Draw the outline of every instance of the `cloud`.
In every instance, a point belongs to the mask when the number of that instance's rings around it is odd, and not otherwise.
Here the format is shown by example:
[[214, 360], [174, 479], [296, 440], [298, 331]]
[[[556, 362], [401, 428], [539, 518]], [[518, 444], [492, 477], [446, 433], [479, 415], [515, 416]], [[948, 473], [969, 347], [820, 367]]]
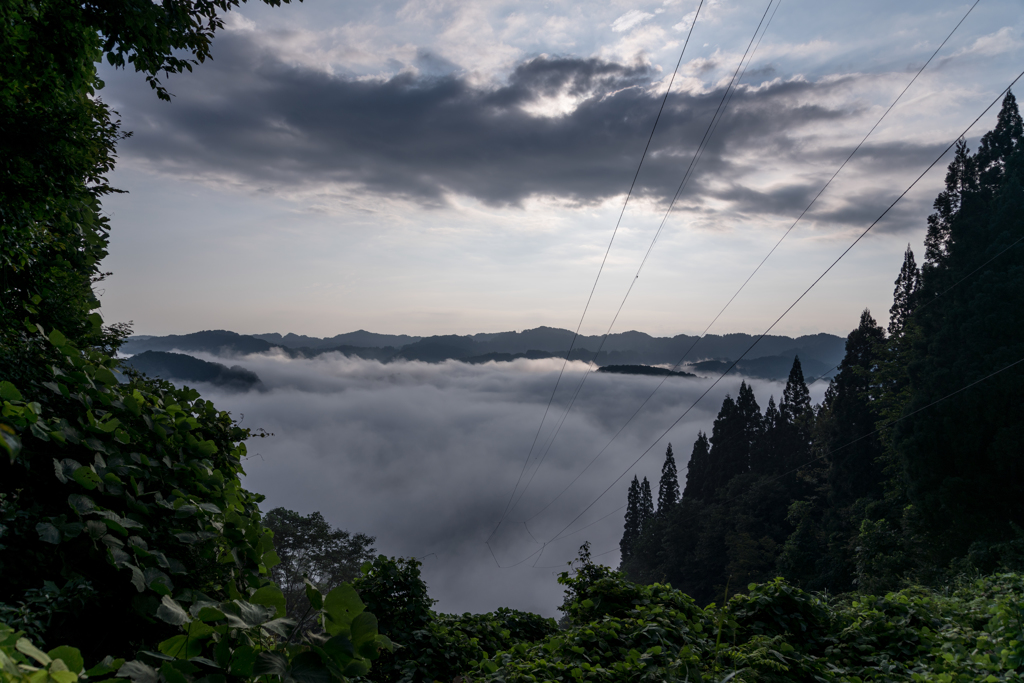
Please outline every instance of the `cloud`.
[[[122, 160], [168, 174], [214, 181], [259, 192], [328, 194], [341, 188], [354, 195], [400, 196], [426, 206], [442, 206], [454, 195], [470, 196], [491, 206], [520, 205], [530, 197], [548, 196], [586, 205], [620, 195], [628, 186], [663, 95], [651, 85], [664, 76], [645, 63], [626, 64], [594, 58], [541, 56], [519, 63], [503, 83], [489, 86], [473, 85], [454, 63], [425, 50], [418, 51], [411, 67], [389, 76], [356, 78], [284, 61], [251, 31], [229, 31], [218, 37], [216, 60], [188, 77], [169, 83], [176, 96], [171, 105], [159, 102], [143, 89], [117, 85], [123, 73], [110, 78], [115, 106], [121, 108], [134, 135], [121, 148]], [[776, 164], [801, 162], [822, 143], [803, 139], [801, 131], [831, 125], [857, 112], [841, 102], [852, 80], [840, 78], [819, 82], [778, 79], [737, 89], [701, 160], [699, 177], [711, 179], [728, 174], [733, 185], [747, 183], [738, 173], [756, 173], [767, 158]], [[637, 186], [637, 194], [665, 202], [672, 195], [724, 92], [716, 87], [674, 93], [669, 99]], [[770, 204], [796, 211], [802, 208], [786, 199], [806, 196], [809, 187], [772, 198]]]
[[635, 9], [632, 9], [616, 19], [611, 25], [613, 32], [624, 32], [629, 30], [655, 15]]
[[[305, 361], [270, 355], [231, 359], [260, 375], [269, 391], [232, 394], [201, 385], [205, 397], [244, 420], [244, 426], [265, 428], [276, 436], [250, 442], [245, 486], [267, 496], [263, 510], [282, 505], [306, 514], [319, 509], [334, 526], [376, 535], [379, 552], [424, 558], [424, 575], [441, 611], [481, 611], [509, 606], [554, 616], [562, 594], [552, 573], [563, 567], [584, 541], [591, 540], [595, 553], [613, 550], [601, 559], [615, 567], [622, 520], [621, 510], [546, 549], [534, 568], [535, 557], [515, 568], [499, 569], [484, 543], [499, 518], [519, 475], [560, 367], [557, 359], [481, 365], [405, 363], [381, 364], [332, 354]], [[507, 566], [539, 549], [522, 524], [559, 493], [597, 452], [655, 386], [657, 378], [593, 374], [523, 498], [491, 541], [496, 557]], [[604, 488], [707, 387], [708, 380], [671, 380], [613, 446], [560, 500], [530, 522], [530, 531], [543, 541], [555, 534]], [[698, 429], [708, 430], [725, 392], [736, 393], [740, 378], [725, 380], [670, 436], [682, 470]], [[584, 527], [624, 504], [630, 473], [573, 528]], [[571, 363], [550, 414], [558, 418], [585, 365]], [[635, 472], [657, 480], [665, 444], [658, 444]], [[755, 390], [762, 405], [783, 386], [756, 381]], [[538, 443], [546, 443], [553, 420], [549, 419]]]

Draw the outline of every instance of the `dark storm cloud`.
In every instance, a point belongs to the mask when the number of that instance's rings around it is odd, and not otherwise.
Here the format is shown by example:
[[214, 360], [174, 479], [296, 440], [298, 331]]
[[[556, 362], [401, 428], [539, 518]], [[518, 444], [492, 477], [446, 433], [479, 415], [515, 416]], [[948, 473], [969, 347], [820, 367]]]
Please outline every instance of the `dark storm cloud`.
[[[252, 33], [229, 32], [217, 38], [216, 60], [169, 84], [176, 97], [170, 106], [139, 88], [118, 87], [120, 74], [107, 80], [135, 136], [122, 147], [124, 156], [144, 158], [170, 174], [221, 173], [254, 187], [290, 189], [335, 182], [350, 183], [376, 193], [405, 196], [425, 204], [442, 204], [448, 192], [471, 196], [493, 205], [515, 204], [532, 195], [551, 195], [585, 203], [620, 194], [628, 187], [662, 97], [648, 87], [659, 75], [646, 66], [568, 57], [540, 57], [519, 64], [504, 85], [494, 88], [473, 87], [450, 62], [422, 50], [417, 56], [421, 74], [402, 73], [384, 80], [338, 76], [286, 63], [256, 43]], [[798, 212], [818, 188], [814, 183], [761, 192], [733, 184], [726, 191], [707, 191], [707, 181], [751, 170], [762, 161], [802, 163], [806, 157], [822, 155], [794, 132], [809, 124], [829, 123], [852, 112], [807, 102], [850, 85], [850, 78], [821, 83], [791, 80], [738, 89], [702, 158], [700, 174], [686, 200], [700, 202], [701, 192], [736, 202], [738, 211]], [[672, 195], [723, 94], [720, 89], [703, 94], [674, 94], [670, 98], [640, 178], [639, 192], [663, 200]], [[539, 100], [561, 96], [582, 100], [567, 116], [537, 116], [523, 110]], [[905, 157], [887, 159], [889, 170]], [[828, 154], [838, 163], [846, 153]]]
[[[258, 373], [269, 391], [230, 394], [209, 386], [200, 388], [220, 409], [244, 416], [244, 426], [267, 428], [275, 437], [250, 442], [245, 487], [268, 496], [263, 510], [282, 505], [306, 514], [319, 509], [333, 525], [377, 536], [377, 550], [390, 555], [425, 557], [424, 575], [442, 611], [487, 611], [503, 605], [554, 615], [562, 593], [550, 570], [532, 568], [533, 559], [514, 569], [498, 569], [485, 544], [517, 480], [560, 368], [557, 359], [469, 365], [452, 361], [440, 364], [415, 362], [383, 364], [329, 354], [309, 360], [269, 355], [230, 359]], [[491, 542], [503, 565], [521, 560], [539, 547], [522, 525], [548, 502], [588, 463], [660, 380], [652, 377], [592, 374], [527, 493]], [[584, 508], [706, 388], [710, 380], [682, 379], [667, 383], [603, 457], [560, 500], [530, 522], [531, 532], [547, 540]], [[617, 548], [622, 526], [622, 511], [548, 547], [538, 565], [563, 567], [583, 541], [592, 541], [595, 553]], [[698, 429], [708, 430], [726, 391], [735, 394], [741, 380], [737, 376], [723, 382], [670, 434], [682, 471]], [[623, 505], [631, 472], [572, 529], [584, 526]], [[558, 418], [585, 365], [571, 363], [551, 409]], [[663, 442], [641, 462], [636, 472], [656, 480], [662, 464]], [[762, 405], [782, 391], [782, 384], [754, 381], [754, 389]], [[602, 561], [618, 564], [614, 552]]]

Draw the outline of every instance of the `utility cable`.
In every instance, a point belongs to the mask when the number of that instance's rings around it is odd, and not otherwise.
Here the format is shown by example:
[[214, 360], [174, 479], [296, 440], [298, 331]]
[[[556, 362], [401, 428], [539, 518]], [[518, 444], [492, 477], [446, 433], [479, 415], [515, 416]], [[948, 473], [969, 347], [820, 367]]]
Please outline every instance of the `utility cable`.
[[586, 303], [550, 397], [521, 473], [503, 512], [497, 524], [487, 540], [495, 534], [509, 512], [509, 508], [528, 465], [567, 364], [593, 297], [624, 214], [652, 140], [683, 58], [704, 1], [700, 0], [694, 19], [690, 26], [676, 66], [671, 77], [650, 134], [625, 199], [610, 240]]
[[[594, 367], [596, 361], [609, 337], [616, 322], [632, 292], [635, 285], [640, 278], [640, 272], [650, 256], [658, 237], [664, 228], [670, 214], [683, 189], [700, 159], [702, 155], [724, 116], [735, 85], [742, 76], [746, 73], [746, 69], [754, 58], [754, 54], [751, 49], [760, 32], [763, 39], [765, 34], [768, 30], [768, 26], [765, 23], [765, 19], [775, 0], [769, 0], [761, 19], [743, 53], [728, 85], [725, 90], [714, 114], [698, 144], [689, 165], [686, 170], [666, 213], [665, 216], [655, 232], [650, 244], [647, 248], [647, 252], [642, 259], [635, 275], [629, 286], [623, 299], [611, 320], [607, 330], [601, 340], [587, 369], [573, 393], [557, 426], [548, 441], [538, 463], [526, 484], [521, 495], [509, 511], [510, 514], [526, 494], [526, 490], [540, 471], [541, 467], [562, 427], [582, 389]], [[781, 4], [781, 0], [774, 7], [778, 11], [778, 5]], [[761, 32], [761, 26], [765, 26], [765, 31]], [[746, 58], [748, 54], [752, 55], [750, 59]], [[746, 67], [742, 66], [745, 60]], [[758, 46], [762, 41], [758, 40]], [[775, 16], [773, 11], [772, 18]]]
[[948, 145], [894, 201], [830, 264], [765, 331], [747, 349], [717, 380], [710, 386], [624, 471], [603, 491], [560, 531], [547, 542], [555, 541], [599, 500], [648, 453], [730, 372], [784, 317], [862, 240], [895, 206], [954, 146], [959, 139], [966, 136], [969, 131], [1024, 75], [1023, 70], [972, 122], [956, 140]]
[[[766, 485], [790, 475], [818, 461], [828, 457], [861, 441], [876, 435], [900, 422], [986, 381], [1024, 362], [1023, 357], [983, 377], [972, 382], [898, 418], [893, 419], [883, 424], [871, 432], [856, 438], [836, 448], [830, 450], [794, 468], [767, 479], [759, 481], [754, 485], [759, 486]], [[582, 528], [564, 536], [559, 541], [592, 526], [628, 506], [624, 505]], [[724, 500], [721, 504], [726, 504], [748, 494], [746, 492]], [[601, 554], [607, 554], [616, 550], [614, 549]], [[550, 567], [536, 567], [540, 568], [552, 568]], [[555, 539], [547, 543], [552, 543]]]
[[[849, 162], [909, 89], [928, 65], [933, 61], [935, 57], [970, 14], [981, 0], [976, 0], [929, 58], [921, 67], [838, 168], [812, 199], [772, 248], [726, 303], [714, 318], [672, 367], [673, 372], [678, 369], [700, 341], [706, 336], [709, 331], [758, 272], [764, 264], [773, 254]], [[650, 394], [611, 438], [605, 446], [559, 494], [529, 519], [534, 519], [545, 511], [569, 489], [611, 445], [647, 404], [671, 376], [666, 374]], [[820, 380], [823, 375], [810, 383]], [[667, 212], [662, 224], [668, 216]], [[584, 375], [584, 381], [588, 375]]]

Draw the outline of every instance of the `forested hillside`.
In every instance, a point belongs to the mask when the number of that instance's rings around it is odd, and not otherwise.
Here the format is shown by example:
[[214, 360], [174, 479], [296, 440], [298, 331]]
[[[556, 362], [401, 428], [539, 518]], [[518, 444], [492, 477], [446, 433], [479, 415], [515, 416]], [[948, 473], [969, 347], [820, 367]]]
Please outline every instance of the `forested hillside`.
[[701, 601], [721, 600], [729, 581], [736, 587], [781, 576], [805, 589], [844, 593], [852, 590], [885, 591], [910, 583], [938, 583], [960, 573], [1024, 568], [1024, 460], [1024, 396], [1024, 249], [1024, 148], [1021, 119], [1013, 93], [1006, 95], [996, 125], [973, 154], [961, 140], [929, 219], [924, 262], [919, 270], [909, 246], [896, 282], [888, 327], [884, 330], [866, 309], [847, 339], [845, 355], [821, 405], [812, 406], [799, 359], [793, 364], [783, 395], [769, 400], [763, 411], [744, 382], [735, 398], [727, 396], [713, 425], [699, 436], [690, 453], [681, 499], [660, 500], [656, 511], [631, 502], [622, 544], [622, 569], [636, 581], [667, 581]]

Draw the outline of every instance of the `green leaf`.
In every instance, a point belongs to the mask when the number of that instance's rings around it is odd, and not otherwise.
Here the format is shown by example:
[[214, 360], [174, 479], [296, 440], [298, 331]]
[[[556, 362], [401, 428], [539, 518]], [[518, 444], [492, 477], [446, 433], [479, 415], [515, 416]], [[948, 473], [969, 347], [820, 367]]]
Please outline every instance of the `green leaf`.
[[189, 683], [189, 679], [170, 662], [164, 662], [160, 669], [161, 678], [168, 683]]
[[253, 676], [253, 672], [256, 659], [256, 652], [254, 648], [248, 645], [242, 645], [234, 650], [232, 654], [229, 670], [231, 674], [245, 678], [249, 678]]
[[102, 481], [98, 474], [89, 466], [84, 466], [77, 469], [72, 473], [72, 477], [75, 481], [88, 490], [92, 490], [101, 485]]
[[190, 621], [188, 613], [175, 601], [169, 595], [164, 595], [161, 600], [161, 604], [156, 613], [157, 618], [165, 622], [176, 626], [184, 624]]
[[131, 679], [135, 683], [160, 683], [158, 672], [152, 667], [135, 659], [135, 661], [124, 663], [118, 670], [118, 677]]
[[23, 397], [17, 388], [10, 381], [0, 381], [0, 399], [8, 401], [22, 401]]
[[215, 443], [210, 440], [198, 442], [195, 448], [203, 457], [209, 457], [216, 453], [218, 449]]
[[365, 609], [363, 604], [354, 588], [348, 584], [341, 584], [328, 593], [324, 601], [324, 608], [327, 614], [325, 628], [329, 634], [334, 635], [348, 632], [353, 619]]
[[50, 664], [51, 659], [48, 655], [37, 648], [26, 638], [19, 638], [15, 644], [16, 649], [20, 652], [30, 657], [43, 666]]
[[52, 523], [46, 522], [42, 522], [37, 524], [35, 528], [41, 541], [53, 544], [59, 544], [61, 541], [61, 533]]
[[50, 333], [48, 337], [49, 340], [54, 346], [61, 347], [65, 346], [67, 343], [67, 339], [59, 330], [53, 329]]
[[313, 609], [319, 612], [323, 607], [323, 597], [319, 590], [306, 579], [305, 582], [305, 594]]
[[337, 663], [339, 667], [345, 667], [356, 656], [355, 647], [351, 639], [344, 635], [338, 635], [331, 638], [324, 643], [322, 648], [327, 655]]
[[7, 424], [0, 424], [0, 448], [7, 453], [12, 464], [20, 452], [22, 447], [20, 439]]
[[275, 618], [282, 618], [286, 616], [286, 600], [284, 595], [280, 588], [273, 584], [262, 587], [250, 596], [249, 601], [254, 604], [262, 605], [276, 609]]
[[107, 367], [100, 367], [96, 369], [95, 378], [107, 386], [113, 386], [119, 383], [118, 382], [114, 374]]
[[306, 651], [293, 658], [290, 668], [290, 677], [297, 683], [332, 683], [331, 675], [327, 667], [318, 654]]
[[288, 664], [286, 659], [282, 655], [275, 652], [262, 652], [257, 656], [253, 671], [254, 676], [267, 675], [285, 677], [288, 671]]
[[357, 647], [361, 647], [364, 643], [375, 643], [375, 639], [377, 634], [378, 624], [376, 617], [372, 614], [364, 611], [356, 616], [352, 621], [350, 626], [351, 638]]
[[89, 497], [81, 494], [71, 494], [68, 498], [68, 503], [78, 514], [82, 515], [87, 514], [96, 510], [96, 505]]
[[54, 660], [58, 659], [64, 662], [69, 671], [76, 674], [82, 672], [84, 665], [84, 660], [79, 650], [76, 648], [68, 646], [60, 646], [51, 650], [47, 653], [50, 658]]
[[202, 653], [202, 642], [190, 639], [187, 635], [181, 634], [163, 641], [158, 646], [159, 652], [174, 657], [181, 659], [189, 659], [193, 657], [198, 656]]

